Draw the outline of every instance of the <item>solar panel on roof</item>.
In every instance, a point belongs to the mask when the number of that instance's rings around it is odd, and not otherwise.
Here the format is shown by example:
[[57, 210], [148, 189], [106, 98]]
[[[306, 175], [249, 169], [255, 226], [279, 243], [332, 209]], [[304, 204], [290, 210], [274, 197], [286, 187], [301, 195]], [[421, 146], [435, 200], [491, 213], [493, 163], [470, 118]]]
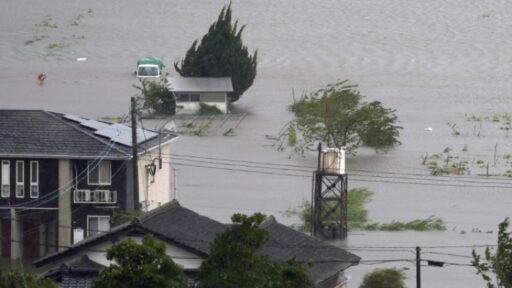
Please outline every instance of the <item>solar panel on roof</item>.
[[86, 119], [84, 119], [77, 116], [66, 114], [63, 117], [66, 119], [74, 121], [79, 123]]
[[[131, 128], [123, 125], [117, 124], [112, 124], [98, 130], [93, 133], [100, 136], [106, 137], [115, 142], [131, 147], [132, 143]], [[137, 132], [137, 143], [139, 143], [157, 136], [158, 134], [155, 132], [147, 130], [143, 130], [139, 128], [136, 132]]]
[[80, 122], [80, 125], [97, 130], [110, 126], [110, 124], [94, 120], [93, 120], [87, 119], [89, 120], [82, 120], [84, 121]]

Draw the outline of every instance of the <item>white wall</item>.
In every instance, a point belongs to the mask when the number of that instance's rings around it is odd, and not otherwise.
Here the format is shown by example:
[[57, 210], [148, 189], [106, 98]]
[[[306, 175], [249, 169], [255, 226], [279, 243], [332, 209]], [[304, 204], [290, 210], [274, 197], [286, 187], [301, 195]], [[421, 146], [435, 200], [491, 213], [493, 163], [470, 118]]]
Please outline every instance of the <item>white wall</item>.
[[[64, 263], [68, 263], [68, 264], [77, 260], [83, 255], [87, 255], [89, 259], [104, 266], [108, 266], [114, 262], [106, 259], [106, 249], [113, 244], [107, 240], [106, 241], [83, 250], [81, 252], [46, 265], [45, 268], [47, 270], [58, 267]], [[166, 252], [172, 259], [175, 263], [186, 269], [197, 269], [204, 260], [198, 255], [168, 243], [166, 243]], [[142, 237], [129, 237], [138, 243], [142, 243]], [[124, 235], [119, 238], [120, 242], [129, 236]]]
[[[200, 93], [200, 102], [182, 102], [176, 101], [177, 108], [177, 112], [181, 114], [194, 113], [198, 112], [200, 107], [199, 103], [203, 103], [211, 106], [215, 106], [224, 113], [227, 113], [227, 98], [225, 93]], [[178, 106], [182, 106], [184, 108], [178, 108]]]
[[[159, 149], [154, 149], [145, 153], [145, 154], [139, 156], [138, 166], [139, 170], [139, 200], [141, 201], [148, 200], [149, 204], [148, 211], [158, 207], [171, 200], [171, 189], [172, 173], [170, 165], [164, 162], [169, 162], [169, 157], [171, 150], [170, 143], [166, 144], [161, 146], [161, 151], [163, 159], [162, 168], [160, 169], [158, 164], [159, 153]], [[153, 177], [147, 173], [146, 165], [151, 164], [153, 159], [157, 159], [153, 162], [156, 166], [155, 174]]]

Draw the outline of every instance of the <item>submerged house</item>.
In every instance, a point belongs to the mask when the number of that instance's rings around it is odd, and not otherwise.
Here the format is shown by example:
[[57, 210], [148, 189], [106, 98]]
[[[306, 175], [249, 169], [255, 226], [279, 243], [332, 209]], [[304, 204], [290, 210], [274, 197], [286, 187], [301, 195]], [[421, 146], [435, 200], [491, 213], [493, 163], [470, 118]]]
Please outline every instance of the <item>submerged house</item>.
[[0, 201], [0, 233], [1, 239], [0, 246], [1, 256], [5, 258], [18, 259], [22, 257], [35, 259], [56, 252], [84, 239], [110, 230], [110, 220], [114, 213], [131, 210], [137, 207], [150, 210], [170, 201], [170, 164], [160, 165], [161, 154], [170, 154], [170, 144], [177, 136], [170, 134], [164, 134], [138, 128], [137, 133], [139, 203], [135, 203], [132, 152], [131, 128], [124, 125], [99, 121], [71, 115], [38, 110], [0, 110], [0, 182], [1, 186]]
[[[37, 260], [33, 263], [38, 267], [43, 267], [46, 272], [45, 276], [56, 280], [62, 287], [89, 287], [94, 278], [103, 267], [109, 266], [111, 262], [106, 259], [106, 249], [112, 244], [129, 237], [139, 242], [145, 234], [151, 234], [166, 243], [167, 254], [180, 266], [189, 277], [190, 287], [194, 287], [194, 279], [200, 265], [209, 256], [209, 245], [216, 236], [229, 226], [200, 215], [181, 206], [176, 200], [172, 201], [137, 218], [113, 228], [107, 233], [94, 236], [77, 243], [69, 248]], [[311, 263], [310, 272], [318, 288], [341, 288], [346, 287], [346, 278], [344, 272], [348, 268], [359, 263], [360, 257], [328, 244], [278, 223], [271, 215], [261, 224], [264, 229], [268, 231], [269, 238], [262, 252], [270, 261], [281, 262], [292, 260]], [[65, 283], [75, 283], [74, 286]]]
[[199, 111], [201, 103], [211, 106], [214, 106], [224, 113], [228, 113], [228, 107], [230, 100], [230, 96], [233, 91], [232, 83], [230, 77], [168, 77], [168, 86], [170, 91], [174, 94], [176, 101], [177, 112], [185, 114], [195, 113]]

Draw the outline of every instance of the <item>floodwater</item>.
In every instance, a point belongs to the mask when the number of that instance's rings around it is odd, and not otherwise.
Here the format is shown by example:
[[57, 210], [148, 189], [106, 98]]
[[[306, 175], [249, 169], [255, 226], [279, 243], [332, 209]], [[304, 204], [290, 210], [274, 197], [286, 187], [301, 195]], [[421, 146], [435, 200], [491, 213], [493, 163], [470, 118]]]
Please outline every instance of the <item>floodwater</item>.
[[[422, 258], [458, 264], [444, 267], [422, 267], [422, 287], [484, 287], [483, 283], [468, 264], [471, 246], [496, 243], [496, 225], [510, 214], [512, 200], [510, 180], [495, 176], [487, 178], [475, 176], [479, 160], [491, 162], [491, 174], [501, 174], [508, 164], [504, 158], [512, 149], [508, 137], [490, 120], [481, 129], [466, 120], [470, 116], [484, 116], [511, 111], [512, 65], [512, 4], [505, 0], [401, 0], [379, 1], [341, 0], [309, 1], [233, 0], [234, 15], [246, 26], [243, 37], [250, 50], [258, 49], [258, 75], [254, 84], [235, 105], [235, 111], [248, 114], [232, 136], [183, 137], [173, 145], [173, 163], [177, 170], [177, 198], [185, 206], [218, 220], [227, 222], [234, 211], [249, 213], [257, 211], [275, 215], [282, 223], [291, 223], [297, 220], [284, 217], [281, 213], [311, 197], [311, 175], [315, 165], [315, 153], [299, 156], [277, 151], [272, 139], [291, 118], [286, 106], [305, 91], [312, 91], [339, 79], [350, 79], [369, 100], [378, 100], [395, 109], [403, 127], [400, 146], [384, 155], [363, 149], [348, 160], [349, 187], [367, 187], [375, 193], [368, 207], [372, 221], [388, 222], [395, 219], [406, 221], [435, 215], [445, 220], [448, 230], [440, 232], [352, 232], [346, 241], [338, 243], [364, 259], [359, 266], [349, 269], [350, 287], [357, 287], [365, 273], [376, 267], [407, 267], [407, 284], [412, 288], [415, 283], [413, 246], [423, 246]], [[137, 57], [147, 54], [161, 56], [168, 64], [168, 71], [173, 75], [172, 63], [180, 59], [194, 40], [200, 38], [216, 18], [225, 1], [154, 1], [114, 0], [110, 1], [18, 0], [0, 2], [0, 108], [34, 108], [93, 117], [124, 115], [128, 110], [130, 97], [135, 94], [133, 73]], [[460, 154], [465, 144], [473, 175], [446, 178], [429, 177], [429, 171], [421, 163], [425, 154], [441, 153], [447, 146]], [[36, 74], [44, 71], [48, 77], [43, 85], [36, 85]], [[461, 135], [452, 136], [454, 123]]]

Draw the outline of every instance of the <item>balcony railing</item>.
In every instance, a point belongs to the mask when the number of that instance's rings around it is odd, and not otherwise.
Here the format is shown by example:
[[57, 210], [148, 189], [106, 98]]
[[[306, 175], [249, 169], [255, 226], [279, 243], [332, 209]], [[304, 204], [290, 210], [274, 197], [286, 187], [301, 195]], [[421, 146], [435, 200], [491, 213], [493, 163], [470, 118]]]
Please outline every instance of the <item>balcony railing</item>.
[[74, 189], [74, 203], [100, 204], [108, 203], [106, 204], [112, 204], [117, 202], [117, 195], [116, 191], [110, 190], [100, 190], [78, 189]]

